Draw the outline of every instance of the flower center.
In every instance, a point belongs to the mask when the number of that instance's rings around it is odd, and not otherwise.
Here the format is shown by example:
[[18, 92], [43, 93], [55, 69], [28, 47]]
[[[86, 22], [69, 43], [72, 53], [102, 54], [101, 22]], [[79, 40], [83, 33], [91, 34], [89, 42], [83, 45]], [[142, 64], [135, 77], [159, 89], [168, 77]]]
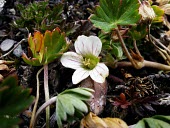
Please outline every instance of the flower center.
[[84, 56], [82, 64], [83, 64], [83, 68], [90, 70], [92, 70], [95, 66], [96, 68], [97, 63], [98, 65], [99, 59], [99, 58], [93, 55], [88, 55]]

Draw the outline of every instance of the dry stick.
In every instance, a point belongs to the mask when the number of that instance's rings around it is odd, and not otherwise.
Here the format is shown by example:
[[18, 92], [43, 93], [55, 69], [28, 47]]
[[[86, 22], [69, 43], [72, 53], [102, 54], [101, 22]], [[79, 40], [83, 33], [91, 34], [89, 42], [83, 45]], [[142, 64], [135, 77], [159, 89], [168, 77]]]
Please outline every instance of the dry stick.
[[[165, 60], [168, 64], [169, 66], [170, 60], [170, 56], [169, 58], [170, 50], [160, 42], [154, 37], [150, 34], [150, 26], [149, 24], [148, 31], [149, 29], [148, 37], [149, 41], [158, 49], [158, 51], [163, 58], [164, 60], [165, 58]], [[155, 44], [152, 40], [153, 40], [158, 44], [164, 48], [165, 50], [162, 49]], [[152, 39], [151, 40], [151, 38], [152, 38]]]
[[[163, 64], [155, 62], [145, 60], [143, 61], [144, 67], [149, 67], [159, 69], [159, 70], [170, 71], [170, 66]], [[117, 62], [116, 66], [119, 67], [125, 67], [134, 66], [130, 63], [132, 62], [123, 61], [121, 62]]]
[[158, 51], [165, 61], [169, 64], [170, 62], [170, 57], [166, 50], [164, 50], [158, 47]]
[[[170, 54], [170, 50], [160, 42], [154, 37], [150, 34], [149, 33], [149, 38], [151, 38], [158, 44], [168, 52], [168, 54]], [[152, 41], [151, 40], [151, 42], [152, 42]]]
[[56, 102], [56, 100], [57, 96], [56, 96], [52, 98], [47, 101], [38, 109], [34, 119], [33, 128], [37, 127], [36, 126], [37, 120], [42, 111], [47, 107], [52, 104]]
[[170, 67], [170, 56], [166, 53], [168, 52], [163, 50], [163, 51], [158, 50], [158, 51], [163, 58], [167, 63]]
[[23, 39], [15, 45], [15, 47], [5, 54], [0, 57], [0, 59], [1, 59], [8, 55], [14, 50], [22, 43], [27, 39]]
[[[49, 99], [49, 93], [48, 80], [48, 64], [45, 64], [44, 67], [44, 85], [45, 97], [45, 101], [48, 101]], [[49, 128], [50, 112], [50, 107], [47, 107], [46, 110], [46, 128]]]
[[39, 86], [40, 88], [39, 79], [39, 75], [44, 68], [43, 66], [37, 73], [36, 77], [37, 83], [37, 87], [36, 98], [33, 110], [32, 114], [29, 128], [32, 128], [33, 126], [33, 124], [34, 120], [37, 107], [39, 98]]

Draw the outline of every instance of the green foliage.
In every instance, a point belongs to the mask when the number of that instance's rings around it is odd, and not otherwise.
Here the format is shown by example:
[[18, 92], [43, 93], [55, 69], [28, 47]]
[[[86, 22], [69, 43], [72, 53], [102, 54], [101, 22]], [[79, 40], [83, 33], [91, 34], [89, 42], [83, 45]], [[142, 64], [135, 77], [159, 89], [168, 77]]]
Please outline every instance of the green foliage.
[[133, 26], [132, 27], [129, 32], [130, 34], [133, 38], [133, 39], [138, 40], [140, 40], [145, 37], [148, 33], [148, 24], [143, 23]]
[[95, 14], [91, 15], [90, 18], [91, 22], [95, 25], [94, 26], [99, 28], [105, 31], [105, 32], [109, 32], [114, 29], [117, 28], [117, 25], [133, 25], [140, 20], [140, 16], [138, 12], [139, 5], [138, 0], [100, 0], [100, 6], [97, 6], [95, 10]]
[[168, 128], [170, 125], [170, 116], [157, 115], [149, 118], [145, 118], [139, 121], [135, 126], [135, 128]]
[[17, 81], [15, 77], [7, 77], [0, 86], [0, 127], [3, 128], [10, 128], [15, 126], [15, 128], [20, 121], [20, 119], [16, 116], [19, 114], [25, 109], [32, 103], [34, 98], [31, 96], [30, 95], [30, 89], [24, 89], [20, 86], [17, 85]]
[[92, 96], [92, 94], [93, 90], [88, 88], [77, 88], [73, 89], [69, 89], [64, 91], [57, 96], [56, 103], [56, 111], [57, 123], [59, 128], [62, 128], [62, 119], [63, 121], [67, 121], [69, 120], [67, 116], [68, 114], [71, 118], [72, 117], [76, 115], [85, 115], [82, 113], [86, 113], [88, 112], [88, 108], [85, 102], [85, 101], [89, 100]]
[[156, 15], [155, 19], [154, 17], [153, 23], [158, 23], [163, 22], [164, 18], [164, 11], [159, 7], [155, 5], [152, 6], [152, 7]]
[[24, 53], [22, 57], [25, 62], [30, 65], [37, 66], [39, 66], [44, 65], [53, 61], [57, 58], [62, 55], [63, 52], [67, 50], [69, 44], [67, 42], [65, 37], [65, 33], [61, 33], [59, 28], [57, 28], [52, 31], [52, 32], [47, 30], [44, 35], [39, 32], [40, 31], [35, 32], [33, 37], [30, 35], [28, 39], [29, 47], [32, 53], [32, 58], [27, 57], [25, 53]]
[[120, 43], [112, 43], [112, 48], [111, 53], [115, 56], [116, 56], [117, 59], [120, 60], [124, 59], [123, 54], [123, 50], [121, 46], [120, 47]]
[[35, 30], [43, 31], [44, 32], [46, 30], [51, 30], [58, 26], [58, 25], [56, 24], [61, 23], [62, 19], [61, 18], [61, 14], [63, 10], [63, 4], [59, 3], [58, 4], [53, 6], [54, 7], [49, 6], [48, 2], [42, 1], [38, 1], [40, 2], [36, 2], [30, 3], [26, 8], [24, 5], [20, 4], [19, 3], [17, 7], [20, 12], [21, 16], [17, 19], [13, 25], [14, 26], [18, 28], [26, 28], [26, 27], [30, 30], [36, 29]]
[[108, 34], [100, 33], [99, 32], [99, 37], [101, 40], [103, 44], [102, 43], [102, 48], [106, 53], [107, 51], [106, 55], [107, 53], [105, 60], [106, 62], [110, 63], [111, 60], [112, 64], [114, 59], [110, 56], [113, 56], [116, 60], [120, 60], [125, 59], [125, 56], [123, 54], [123, 50], [120, 43], [119, 42], [115, 42], [111, 40], [110, 39], [109, 35]]

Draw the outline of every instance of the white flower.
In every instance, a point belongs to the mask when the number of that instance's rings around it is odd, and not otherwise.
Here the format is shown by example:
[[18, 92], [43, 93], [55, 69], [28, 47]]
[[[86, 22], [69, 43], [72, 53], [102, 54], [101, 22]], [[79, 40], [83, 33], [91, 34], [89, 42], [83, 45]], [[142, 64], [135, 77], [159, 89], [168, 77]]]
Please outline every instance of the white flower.
[[89, 76], [95, 81], [99, 83], [103, 83], [108, 75], [109, 73], [109, 71], [106, 65], [102, 63], [99, 63], [99, 57], [98, 57], [101, 51], [102, 47], [102, 43], [99, 38], [95, 36], [91, 36], [87, 37], [83, 35], [82, 35], [78, 37], [74, 44], [76, 53], [74, 52], [67, 52], [62, 55], [61, 60], [62, 65], [68, 68], [71, 68], [77, 70], [73, 73], [72, 80], [73, 84], [77, 84]]
[[142, 19], [145, 20], [153, 20], [155, 17], [156, 16], [154, 11], [152, 7], [151, 7], [149, 2], [147, 1], [143, 1], [140, 6], [139, 9], [139, 14], [143, 15], [142, 16]]

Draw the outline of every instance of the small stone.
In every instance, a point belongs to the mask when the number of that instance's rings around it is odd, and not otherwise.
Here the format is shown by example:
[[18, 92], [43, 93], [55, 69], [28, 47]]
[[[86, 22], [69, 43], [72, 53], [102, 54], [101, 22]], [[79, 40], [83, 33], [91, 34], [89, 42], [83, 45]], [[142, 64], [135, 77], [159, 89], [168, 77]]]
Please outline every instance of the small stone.
[[10, 50], [13, 46], [16, 41], [10, 39], [6, 39], [1, 43], [0, 48], [1, 50], [5, 52], [6, 51]]
[[17, 45], [19, 46], [15, 49], [14, 48], [13, 54], [18, 57], [22, 57], [21, 56], [23, 52], [21, 45]]

